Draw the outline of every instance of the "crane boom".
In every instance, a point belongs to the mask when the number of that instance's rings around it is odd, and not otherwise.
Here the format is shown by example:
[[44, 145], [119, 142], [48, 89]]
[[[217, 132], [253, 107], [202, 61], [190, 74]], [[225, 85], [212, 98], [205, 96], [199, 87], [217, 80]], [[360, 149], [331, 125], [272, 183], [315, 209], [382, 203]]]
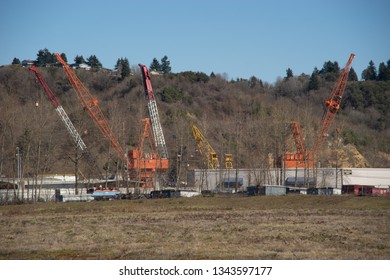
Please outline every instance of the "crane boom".
[[312, 152], [306, 150], [304, 140], [302, 136], [300, 123], [292, 120], [289, 124], [294, 140], [296, 151], [296, 153], [292, 153], [286, 152], [283, 160], [285, 168], [309, 168], [313, 167], [313, 163]]
[[304, 141], [301, 134], [300, 126], [298, 122], [290, 122], [290, 126], [294, 139], [297, 153], [286, 153], [284, 159], [286, 168], [314, 168], [315, 158], [324, 138], [327, 134], [331, 125], [332, 124], [337, 113], [340, 108], [341, 102], [347, 82], [352, 61], [356, 54], [351, 54], [345, 67], [342, 71], [335, 86], [325, 104], [326, 106], [321, 123], [321, 127], [313, 150], [309, 151], [305, 149]]
[[350, 70], [351, 64], [355, 56], [356, 55], [352, 53], [350, 56], [348, 61], [345, 67], [342, 71], [335, 86], [332, 91], [329, 98], [326, 101], [326, 106], [322, 120], [320, 132], [318, 136], [315, 148], [316, 150], [321, 145], [324, 138], [327, 134], [331, 125], [333, 122], [335, 116], [340, 108], [341, 102], [344, 92], [348, 78], [348, 75]]
[[80, 98], [83, 105], [88, 111], [91, 117], [106, 138], [108, 139], [120, 158], [127, 163], [127, 158], [121, 146], [112, 132], [108, 123], [103, 113], [98, 105], [98, 101], [88, 90], [85, 86], [62, 58], [60, 54], [56, 53], [57, 60], [62, 64], [68, 78], [74, 89]]
[[198, 149], [201, 154], [205, 156], [206, 160], [207, 160], [208, 168], [212, 169], [216, 169], [219, 168], [219, 162], [218, 157], [215, 151], [214, 150], [203, 135], [197, 126], [193, 125], [192, 126], [192, 130], [193, 136], [197, 142]]
[[148, 108], [152, 129], [157, 150], [160, 154], [161, 158], [168, 158], [168, 152], [160, 120], [157, 107], [155, 96], [152, 87], [150, 78], [150, 74], [146, 66], [142, 64], [139, 64], [142, 74], [144, 87], [146, 96], [148, 100]]
[[38, 83], [39, 82], [43, 88], [46, 94], [49, 98], [53, 105], [57, 113], [58, 114], [65, 125], [69, 133], [74, 141], [80, 149], [82, 151], [86, 150], [87, 147], [71, 121], [63, 108], [60, 103], [56, 96], [47, 84], [43, 78], [37, 70], [35, 66], [32, 66], [28, 69], [34, 73], [36, 77]]
[[298, 154], [300, 154], [304, 155], [306, 151], [305, 150], [304, 142], [301, 131], [301, 127], [299, 123], [295, 121], [291, 121], [290, 124], [290, 128], [291, 128], [297, 151]]

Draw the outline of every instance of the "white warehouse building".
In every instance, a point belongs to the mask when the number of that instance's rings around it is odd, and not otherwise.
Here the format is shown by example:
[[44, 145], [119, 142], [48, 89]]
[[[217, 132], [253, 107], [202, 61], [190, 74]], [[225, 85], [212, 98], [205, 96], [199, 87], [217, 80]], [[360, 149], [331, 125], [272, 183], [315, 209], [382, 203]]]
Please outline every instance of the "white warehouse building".
[[198, 191], [216, 191], [227, 192], [244, 191], [251, 186], [264, 186], [268, 185], [277, 186], [300, 187], [307, 188], [311, 187], [340, 189], [339, 194], [343, 185], [362, 185], [371, 186], [379, 188], [389, 188], [390, 184], [390, 169], [384, 168], [350, 168], [346, 169], [322, 168], [306, 170], [302, 169], [287, 169], [274, 168], [270, 169], [222, 169], [218, 170], [204, 169], [198, 169], [192, 170], [187, 173], [187, 186]]

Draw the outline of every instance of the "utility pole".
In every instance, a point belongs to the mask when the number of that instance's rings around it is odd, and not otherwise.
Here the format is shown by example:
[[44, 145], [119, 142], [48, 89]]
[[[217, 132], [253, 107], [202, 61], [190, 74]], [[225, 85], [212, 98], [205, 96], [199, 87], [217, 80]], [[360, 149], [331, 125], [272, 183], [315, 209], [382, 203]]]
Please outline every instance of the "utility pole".
[[[22, 192], [22, 201], [24, 198], [24, 186], [22, 184], [22, 159], [21, 157], [22, 155], [20, 151], [19, 147], [16, 148], [17, 167], [17, 175], [18, 189], [21, 188]], [[19, 191], [18, 192], [19, 194]]]

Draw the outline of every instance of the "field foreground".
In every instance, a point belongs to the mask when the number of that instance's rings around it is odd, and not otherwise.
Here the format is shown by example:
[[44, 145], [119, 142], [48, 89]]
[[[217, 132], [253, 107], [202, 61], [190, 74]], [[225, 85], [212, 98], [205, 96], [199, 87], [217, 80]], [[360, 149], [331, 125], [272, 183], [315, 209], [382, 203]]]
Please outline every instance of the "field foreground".
[[223, 196], [167, 199], [93, 202], [87, 203], [44, 203], [0, 206], [0, 259], [208, 259], [390, 259], [390, 197], [318, 196], [248, 197]]

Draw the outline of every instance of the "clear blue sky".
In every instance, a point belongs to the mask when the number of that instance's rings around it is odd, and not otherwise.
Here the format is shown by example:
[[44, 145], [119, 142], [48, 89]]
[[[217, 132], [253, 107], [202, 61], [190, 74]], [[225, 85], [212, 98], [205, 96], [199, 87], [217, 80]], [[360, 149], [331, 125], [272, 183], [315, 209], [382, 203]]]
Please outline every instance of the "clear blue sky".
[[147, 0], [128, 1], [74, 0], [59, 1], [53, 0], [3, 0], [0, 4], [0, 65], [11, 63], [14, 57], [25, 59], [36, 59], [38, 50], [48, 48], [50, 52], [66, 53], [69, 62], [73, 62], [75, 55], [83, 55], [85, 59], [94, 53], [106, 68], [113, 68], [118, 58], [127, 57], [132, 65], [143, 63], [149, 66], [154, 56], [160, 60], [165, 54], [169, 58], [173, 72], [179, 72], [188, 70], [209, 73], [227, 73], [229, 79], [256, 77], [271, 83], [286, 75], [286, 69], [291, 68], [295, 76], [302, 73], [311, 74], [315, 66], [321, 69], [325, 61], [337, 61], [343, 68], [351, 52], [357, 54], [352, 66], [360, 77], [362, 71], [372, 59], [378, 68], [379, 62], [387, 62], [390, 58], [390, 0], [320, 0], [271, 0], [267, 1], [255, 0]]

